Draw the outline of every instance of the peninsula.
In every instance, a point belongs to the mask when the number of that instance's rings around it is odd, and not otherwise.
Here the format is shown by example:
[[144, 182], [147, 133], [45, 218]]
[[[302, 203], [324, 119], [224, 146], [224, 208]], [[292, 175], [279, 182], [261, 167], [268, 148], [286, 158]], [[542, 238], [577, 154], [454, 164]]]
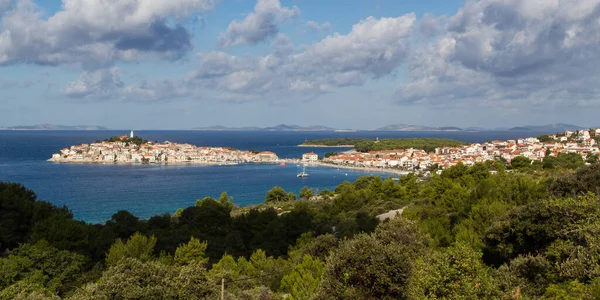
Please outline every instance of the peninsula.
[[65, 148], [52, 155], [48, 161], [66, 163], [100, 163], [145, 164], [218, 164], [227, 165], [240, 163], [261, 162], [275, 162], [279, 159], [276, 154], [270, 151], [258, 152], [246, 151], [223, 147], [199, 147], [189, 144], [180, 144], [167, 141], [162, 143], [147, 141], [135, 136], [132, 131], [130, 136], [123, 136], [113, 137], [104, 141], [98, 141], [88, 144], [74, 145], [69, 148]]
[[453, 147], [469, 144], [462, 141], [440, 138], [410, 138], [388, 139], [381, 139], [351, 138], [336, 138], [334, 139], [330, 139], [308, 140], [298, 146], [309, 147], [352, 147], [361, 152], [365, 152], [379, 150], [392, 150], [407, 149], [411, 148], [423, 150], [430, 152], [434, 151], [437, 147]]
[[[327, 165], [340, 167], [365, 168], [384, 170], [394, 169], [407, 171], [444, 169], [459, 164], [470, 166], [480, 162], [497, 161], [515, 168], [525, 167], [550, 169], [562, 165], [580, 166], [586, 163], [597, 163], [600, 155], [598, 144], [600, 140], [600, 129], [568, 131], [558, 134], [552, 134], [506, 141], [496, 140], [483, 143], [468, 144], [458, 141], [439, 139], [403, 139], [361, 142], [355, 144], [355, 149], [341, 153], [327, 153], [324, 158], [314, 164]], [[448, 143], [455, 143], [456, 145], [442, 145], [432, 148], [434, 144], [443, 142]], [[316, 144], [330, 144], [335, 145], [336, 142], [311, 141]], [[347, 143], [343, 140], [338, 140], [339, 143]]]

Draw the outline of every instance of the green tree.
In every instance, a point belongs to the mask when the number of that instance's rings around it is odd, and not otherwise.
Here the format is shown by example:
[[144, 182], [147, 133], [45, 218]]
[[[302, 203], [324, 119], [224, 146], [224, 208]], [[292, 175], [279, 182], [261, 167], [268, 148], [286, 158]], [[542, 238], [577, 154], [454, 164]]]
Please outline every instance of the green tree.
[[329, 157], [338, 155], [340, 153], [334, 152], [326, 152], [324, 155], [325, 158], [328, 158]]
[[515, 169], [519, 169], [519, 170], [523, 169], [527, 169], [531, 167], [531, 162], [532, 162], [529, 158], [522, 156], [516, 156], [518, 157], [514, 157], [511, 161], [511, 166]]
[[595, 195], [587, 195], [575, 199], [571, 198], [563, 199], [545, 199], [512, 209], [506, 217], [496, 220], [488, 229], [485, 236], [486, 249], [484, 252], [489, 263], [500, 265], [520, 255], [543, 252], [551, 245], [558, 240], [571, 240], [575, 246], [585, 246], [589, 248], [598, 243], [593, 240], [596, 230], [600, 230], [600, 202]]
[[342, 242], [338, 248], [328, 258], [317, 298], [322, 299], [401, 299], [407, 297], [407, 284], [412, 272], [408, 254], [400, 247], [394, 244], [387, 245], [373, 237], [366, 234], [359, 234], [352, 239]]
[[482, 263], [481, 258], [482, 254], [474, 250], [470, 246], [460, 243], [446, 249], [434, 251], [431, 255], [426, 255], [416, 260], [415, 272], [411, 280], [410, 289], [411, 298], [418, 299], [486, 299], [493, 298], [496, 289], [489, 269]]
[[302, 259], [302, 262], [294, 267], [294, 269], [291, 273], [284, 276], [281, 282], [281, 290], [290, 294], [289, 299], [307, 300], [312, 298], [316, 293], [324, 270], [324, 263], [320, 261], [320, 260], [309, 255], [305, 255]]
[[5, 183], [0, 181], [0, 252], [6, 249], [10, 249], [15, 247], [20, 243], [25, 241], [29, 235], [32, 226], [31, 219], [33, 215], [33, 207], [36, 200], [36, 196], [34, 192], [26, 188], [22, 185], [13, 183]]
[[311, 189], [306, 186], [305, 186], [300, 190], [299, 197], [302, 199], [309, 199], [313, 197], [314, 195], [312, 189]]
[[41, 284], [25, 280], [22, 280], [0, 291], [0, 299], [23, 300], [60, 300], [61, 298], [53, 293], [47, 289]]
[[289, 192], [287, 195], [287, 201], [294, 201], [296, 200], [296, 196], [293, 192]]
[[596, 297], [592, 296], [590, 292], [588, 287], [581, 283], [577, 281], [570, 281], [565, 283], [555, 284], [551, 284], [547, 289], [543, 296], [539, 299], [552, 299], [569, 300], [592, 299], [596, 299]]
[[504, 299], [510, 298], [514, 299], [516, 298], [535, 299], [540, 297], [544, 292], [553, 279], [552, 268], [551, 263], [542, 255], [523, 255], [512, 260], [507, 264], [500, 266], [495, 273], [496, 282], [498, 286], [498, 290]]
[[219, 198], [219, 202], [224, 206], [226, 206], [232, 208], [233, 208], [233, 197], [229, 197], [227, 193], [226, 192], [222, 192]]
[[175, 252], [174, 258], [174, 262], [179, 265], [185, 265], [190, 264], [196, 262], [200, 263], [204, 263], [208, 262], [208, 258], [206, 256], [205, 251], [207, 247], [207, 242], [202, 242], [198, 239], [192, 237], [187, 244], [183, 244], [178, 247]]
[[[2, 272], [0, 272], [0, 290], [19, 282], [23, 283], [13, 287], [13, 289], [24, 291], [31, 291], [25, 286], [33, 288], [37, 286], [56, 294], [63, 295], [77, 286], [80, 275], [85, 269], [86, 259], [82, 255], [54, 248], [45, 241], [40, 241], [35, 244], [23, 244], [13, 250], [6, 258], [0, 258], [0, 265]], [[27, 282], [24, 286], [23, 282]]]
[[270, 203], [279, 202], [290, 201], [289, 196], [287, 192], [282, 188], [279, 186], [275, 186], [275, 187], [268, 191], [265, 197], [265, 203]]
[[290, 248], [288, 255], [290, 259], [296, 262], [300, 262], [306, 254], [312, 257], [317, 258], [323, 261], [329, 256], [331, 250], [335, 249], [338, 245], [338, 239], [332, 234], [325, 234], [314, 237], [313, 236], [312, 232], [308, 232], [301, 235], [297, 240], [296, 245]]
[[157, 239], [153, 236], [147, 237], [136, 231], [136, 233], [124, 243], [121, 239], [117, 239], [113, 245], [110, 248], [106, 256], [106, 265], [111, 266], [126, 258], [134, 258], [143, 261], [147, 261], [151, 259]]
[[600, 195], [600, 164], [593, 164], [595, 165], [586, 166], [579, 169], [573, 174], [570, 174], [553, 179], [550, 180], [549, 185], [549, 189], [553, 195], [561, 197], [584, 195], [589, 192], [595, 193], [596, 195]]
[[589, 153], [586, 158], [586, 162], [590, 164], [597, 164], [599, 160], [599, 155], [596, 153]]
[[104, 272], [98, 282], [89, 284], [75, 294], [71, 299], [200, 299], [213, 298], [217, 297], [216, 285], [208, 283], [206, 276], [206, 271], [202, 265], [195, 263], [180, 267], [166, 265], [156, 261], [143, 261], [129, 257], [121, 260]]
[[218, 287], [213, 283], [208, 281], [206, 274], [207, 272], [204, 266], [204, 264], [196, 261], [179, 268], [178, 272], [172, 280], [170, 284], [177, 295], [177, 299], [215, 299], [218, 294]]
[[542, 135], [538, 137], [538, 140], [541, 142], [552, 142], [555, 140], [552, 138], [547, 134], [543, 135]]

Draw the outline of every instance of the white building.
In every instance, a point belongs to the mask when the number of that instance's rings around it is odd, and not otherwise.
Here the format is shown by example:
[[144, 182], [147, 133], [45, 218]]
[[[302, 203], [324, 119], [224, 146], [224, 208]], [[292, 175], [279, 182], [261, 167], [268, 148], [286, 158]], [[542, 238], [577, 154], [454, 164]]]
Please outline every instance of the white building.
[[302, 160], [305, 162], [314, 162], [318, 161], [318, 155], [316, 153], [310, 152], [302, 155]]

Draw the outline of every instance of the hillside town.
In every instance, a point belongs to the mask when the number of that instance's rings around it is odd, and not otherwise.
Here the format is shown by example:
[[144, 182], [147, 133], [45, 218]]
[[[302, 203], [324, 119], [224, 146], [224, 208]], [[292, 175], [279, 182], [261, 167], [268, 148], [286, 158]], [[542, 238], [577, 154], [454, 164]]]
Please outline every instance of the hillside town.
[[435, 152], [429, 153], [423, 150], [413, 149], [372, 151], [365, 153], [352, 150], [323, 158], [322, 162], [339, 166], [347, 166], [377, 168], [390, 168], [406, 170], [424, 170], [436, 165], [440, 168], [446, 168], [461, 163], [469, 166], [475, 163], [496, 160], [502, 160], [510, 163], [515, 157], [522, 156], [534, 161], [543, 161], [547, 155], [557, 157], [562, 153], [578, 153], [585, 162], [591, 158], [596, 159], [599, 152], [598, 143], [600, 136], [600, 128], [591, 130], [567, 131], [561, 134], [544, 135], [538, 138], [533, 137], [502, 141], [498, 140], [455, 147], [436, 147]]
[[137, 144], [133, 142], [135, 137], [133, 131], [127, 136], [122, 136], [109, 140], [87, 144], [76, 145], [69, 148], [65, 148], [52, 155], [50, 161], [57, 162], [90, 163], [146, 163], [169, 164], [221, 164], [225, 165], [254, 162], [275, 162], [279, 159], [276, 154], [270, 151], [260, 152], [245, 151], [223, 147], [198, 147], [194, 145], [169, 142], [160, 143], [145, 141]]

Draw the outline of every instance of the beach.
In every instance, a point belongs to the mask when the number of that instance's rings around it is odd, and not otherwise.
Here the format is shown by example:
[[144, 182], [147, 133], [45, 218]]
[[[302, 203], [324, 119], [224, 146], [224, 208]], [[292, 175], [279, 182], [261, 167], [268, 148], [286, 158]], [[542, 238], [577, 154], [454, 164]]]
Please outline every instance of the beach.
[[318, 162], [304, 162], [298, 159], [284, 159], [279, 161], [283, 162], [299, 164], [304, 164], [308, 166], [319, 166], [324, 167], [344, 169], [348, 169], [362, 171], [366, 172], [389, 173], [399, 175], [407, 175], [411, 173], [410, 171], [401, 170], [397, 169], [386, 168], [368, 167], [363, 167], [343, 165], [338, 165], [330, 163]]

